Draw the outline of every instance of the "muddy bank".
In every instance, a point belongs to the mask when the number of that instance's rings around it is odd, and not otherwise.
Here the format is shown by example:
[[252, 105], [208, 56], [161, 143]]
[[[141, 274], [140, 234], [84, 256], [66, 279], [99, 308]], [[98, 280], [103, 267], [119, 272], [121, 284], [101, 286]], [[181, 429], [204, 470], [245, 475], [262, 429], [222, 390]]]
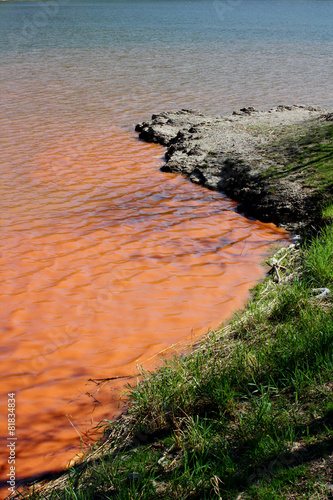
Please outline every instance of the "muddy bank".
[[332, 112], [321, 108], [309, 106], [279, 106], [266, 111], [258, 111], [253, 108], [245, 108], [228, 116], [208, 116], [196, 111], [184, 109], [176, 112], [165, 112], [152, 116], [151, 121], [141, 123], [136, 126], [140, 138], [145, 141], [158, 143], [167, 147], [166, 156], [166, 163], [161, 170], [168, 172], [176, 172], [186, 176], [193, 182], [214, 190], [222, 191], [239, 203], [238, 210], [265, 222], [269, 221], [293, 231], [316, 222], [319, 214], [319, 204], [323, 199], [323, 193], [312, 187], [307, 181], [309, 169], [285, 169], [286, 165], [301, 156], [301, 149], [297, 143], [314, 129], [332, 118]]

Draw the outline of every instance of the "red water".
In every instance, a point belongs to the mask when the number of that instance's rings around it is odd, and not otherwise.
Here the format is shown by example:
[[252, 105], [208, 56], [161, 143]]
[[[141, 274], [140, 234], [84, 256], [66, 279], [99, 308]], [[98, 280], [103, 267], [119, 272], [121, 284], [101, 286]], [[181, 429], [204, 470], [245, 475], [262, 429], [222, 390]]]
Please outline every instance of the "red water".
[[[9, 144], [1, 170], [1, 299], [0, 306], [1, 328], [1, 436], [7, 439], [7, 393], [16, 392], [17, 444], [16, 477], [20, 478], [63, 467], [79, 450], [79, 437], [103, 418], [111, 419], [117, 412], [120, 382], [99, 387], [87, 379], [129, 375], [136, 373], [136, 364], [144, 362], [171, 344], [186, 340], [217, 325], [246, 300], [249, 288], [264, 274], [260, 265], [271, 243], [284, 239], [285, 233], [272, 225], [249, 220], [235, 212], [235, 205], [221, 194], [208, 191], [178, 176], [159, 172], [163, 148], [138, 141], [134, 135], [120, 128], [112, 127], [96, 132], [79, 130], [38, 141], [38, 137], [14, 148]], [[6, 478], [8, 451], [1, 447], [2, 479]], [[157, 357], [145, 364], [149, 368], [159, 363]]]

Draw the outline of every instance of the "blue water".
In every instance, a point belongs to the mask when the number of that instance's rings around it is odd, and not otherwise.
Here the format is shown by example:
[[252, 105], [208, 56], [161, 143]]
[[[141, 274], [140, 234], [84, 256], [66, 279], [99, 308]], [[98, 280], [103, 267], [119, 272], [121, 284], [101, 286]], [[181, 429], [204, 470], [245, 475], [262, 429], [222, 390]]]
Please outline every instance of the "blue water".
[[[35, 112], [40, 119], [52, 111], [54, 118], [104, 123], [114, 119], [116, 123], [131, 127], [134, 122], [163, 109], [190, 107], [213, 113], [224, 113], [248, 104], [263, 108], [278, 104], [305, 103], [333, 107], [332, 63], [333, 45], [333, 2], [329, 0], [301, 1], [263, 1], [231, 0], [203, 1], [163, 0], [105, 1], [58, 0], [34, 2], [0, 2], [0, 93], [5, 100], [3, 111], [9, 119], [17, 118], [17, 101], [22, 102], [22, 114]], [[53, 105], [56, 99], [58, 110], [55, 117]]]

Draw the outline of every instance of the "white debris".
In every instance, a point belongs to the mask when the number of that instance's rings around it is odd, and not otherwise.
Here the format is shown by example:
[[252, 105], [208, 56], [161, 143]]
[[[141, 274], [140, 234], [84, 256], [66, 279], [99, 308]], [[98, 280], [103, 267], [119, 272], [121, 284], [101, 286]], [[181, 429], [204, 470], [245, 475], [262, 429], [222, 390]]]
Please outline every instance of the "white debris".
[[330, 290], [327, 288], [314, 288], [316, 289], [312, 289], [312, 293], [315, 294], [315, 298], [317, 299], [326, 298], [324, 297], [329, 297], [332, 295]]

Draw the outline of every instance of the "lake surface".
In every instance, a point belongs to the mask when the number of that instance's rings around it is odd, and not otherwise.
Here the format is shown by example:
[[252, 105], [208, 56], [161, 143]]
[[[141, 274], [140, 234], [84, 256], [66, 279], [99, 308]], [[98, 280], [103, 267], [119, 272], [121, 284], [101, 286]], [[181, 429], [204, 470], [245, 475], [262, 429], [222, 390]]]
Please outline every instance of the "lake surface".
[[[217, 326], [246, 300], [250, 286], [263, 275], [261, 264], [272, 242], [284, 241], [285, 233], [272, 225], [250, 220], [236, 213], [235, 204], [220, 193], [210, 192], [175, 175], [159, 172], [165, 150], [159, 146], [140, 142], [133, 131], [134, 124], [161, 110], [195, 108], [218, 115], [249, 105], [264, 109], [277, 104], [317, 104], [333, 109], [332, 67], [333, 29], [333, 3], [329, 1], [180, 1], [74, 1], [0, 2], [0, 200], [0, 236], [1, 436], [7, 439], [7, 393], [15, 391], [17, 403], [17, 477], [26, 477], [50, 470], [61, 469], [79, 448], [79, 436], [87, 443], [89, 429], [101, 419], [116, 416], [121, 381], [100, 386], [88, 379], [133, 375], [139, 362], [152, 369], [158, 362], [157, 354], [172, 344], [186, 345], [193, 337]], [[5, 447], [1, 448], [2, 478], [9, 472]]]

